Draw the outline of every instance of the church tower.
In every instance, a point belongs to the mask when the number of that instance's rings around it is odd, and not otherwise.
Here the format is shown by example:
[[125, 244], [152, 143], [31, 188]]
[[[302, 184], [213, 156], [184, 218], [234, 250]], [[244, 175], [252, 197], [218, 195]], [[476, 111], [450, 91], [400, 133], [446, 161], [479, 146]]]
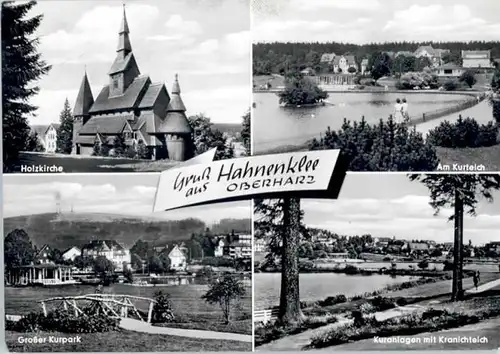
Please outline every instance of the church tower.
[[130, 33], [125, 10], [125, 5], [123, 5], [123, 16], [121, 26], [119, 32], [119, 38], [116, 57], [108, 74], [109, 76], [109, 97], [119, 96], [124, 94], [127, 89], [136, 77], [140, 75], [140, 72], [137, 63], [133, 54], [129, 34]]
[[79, 147], [77, 143], [79, 133], [83, 125], [89, 120], [90, 116], [89, 111], [92, 106], [94, 102], [93, 96], [88, 79], [86, 71], [85, 72], [80, 87], [75, 104], [73, 112], [73, 143], [72, 154], [80, 154]]
[[165, 135], [168, 154], [168, 158], [175, 161], [184, 161], [192, 157], [192, 128], [185, 114], [186, 109], [181, 97], [181, 92], [177, 74], [172, 88], [171, 95], [164, 123], [161, 128]]

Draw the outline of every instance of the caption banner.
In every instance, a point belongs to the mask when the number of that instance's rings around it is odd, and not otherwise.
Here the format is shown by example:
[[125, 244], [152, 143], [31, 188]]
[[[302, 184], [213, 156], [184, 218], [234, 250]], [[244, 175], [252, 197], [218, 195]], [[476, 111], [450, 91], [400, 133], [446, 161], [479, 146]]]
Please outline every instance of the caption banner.
[[161, 173], [156, 194], [153, 211], [163, 211], [197, 205], [251, 199], [256, 197], [263, 198], [293, 197], [308, 198], [327, 198], [336, 199], [338, 195], [346, 173], [345, 166], [339, 160], [340, 150], [327, 150], [300, 152], [254, 156], [216, 161], [212, 161], [215, 153], [213, 149], [188, 161], [180, 166]]

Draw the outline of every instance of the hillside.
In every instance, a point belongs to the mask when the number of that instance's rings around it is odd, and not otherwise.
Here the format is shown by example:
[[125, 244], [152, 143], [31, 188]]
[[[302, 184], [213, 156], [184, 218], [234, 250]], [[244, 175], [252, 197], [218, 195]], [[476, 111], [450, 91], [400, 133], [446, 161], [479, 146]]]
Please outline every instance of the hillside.
[[252, 54], [253, 58], [253, 71], [254, 75], [276, 74], [285, 69], [295, 68], [302, 69], [307, 66], [313, 67], [318, 64], [320, 56], [324, 53], [335, 53], [338, 55], [351, 54], [355, 56], [359, 66], [362, 59], [377, 51], [388, 51], [392, 52], [405, 51], [414, 51], [419, 47], [425, 45], [430, 45], [434, 48], [447, 49], [454, 53], [458, 54], [463, 50], [491, 50], [491, 54], [492, 58], [500, 58], [500, 41], [481, 41], [459, 42], [434, 42], [396, 42], [374, 43], [365, 44], [361, 45], [349, 43], [329, 42], [321, 43], [317, 42], [303, 43], [280, 42], [268, 43], [257, 43], [253, 44]]
[[[129, 248], [139, 239], [161, 245], [171, 241], [177, 241], [190, 239], [192, 233], [198, 233], [203, 231], [208, 227], [203, 221], [193, 218], [173, 221], [139, 217], [108, 214], [76, 213], [61, 214], [49, 213], [43, 214], [14, 217], [4, 219], [4, 236], [18, 227], [25, 230], [34, 244], [39, 247], [46, 244], [62, 250], [74, 246], [80, 246], [93, 239], [109, 239], [116, 240]], [[234, 229], [238, 232], [250, 232], [252, 222], [248, 219], [223, 219], [211, 228], [213, 234], [226, 233]]]
[[242, 124], [228, 123], [213, 123], [213, 129], [215, 129], [228, 134], [231, 136], [238, 137], [241, 132], [242, 128]]

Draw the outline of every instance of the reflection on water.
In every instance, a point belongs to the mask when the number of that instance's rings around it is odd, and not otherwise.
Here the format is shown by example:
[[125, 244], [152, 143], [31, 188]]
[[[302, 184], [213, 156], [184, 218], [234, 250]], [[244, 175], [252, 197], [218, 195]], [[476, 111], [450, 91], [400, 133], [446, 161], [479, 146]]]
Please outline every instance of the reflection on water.
[[[413, 279], [413, 277], [405, 276], [392, 277], [387, 275], [372, 275], [368, 276], [356, 275], [349, 275], [334, 273], [314, 273], [309, 274], [300, 274], [300, 295], [301, 301], [312, 301], [324, 299], [329, 296], [343, 294], [347, 297], [374, 291], [382, 288], [388, 285], [408, 281]], [[281, 276], [279, 273], [259, 273], [255, 275], [254, 293], [255, 309], [260, 310], [269, 308], [278, 305], [279, 301]]]
[[417, 116], [427, 112], [448, 107], [470, 98], [464, 95], [454, 94], [423, 93], [403, 95], [396, 93], [330, 93], [327, 101], [332, 104], [316, 107], [286, 108], [280, 107], [277, 95], [273, 93], [253, 93], [255, 107], [253, 111], [253, 136], [256, 152], [260, 152], [288, 145], [301, 145], [307, 140], [318, 137], [325, 132], [328, 126], [335, 130], [340, 128], [345, 118], [351, 121], [359, 121], [364, 116], [366, 121], [370, 123], [376, 123], [381, 119], [387, 119], [389, 115], [393, 114], [394, 106], [397, 98], [407, 98], [410, 116]]

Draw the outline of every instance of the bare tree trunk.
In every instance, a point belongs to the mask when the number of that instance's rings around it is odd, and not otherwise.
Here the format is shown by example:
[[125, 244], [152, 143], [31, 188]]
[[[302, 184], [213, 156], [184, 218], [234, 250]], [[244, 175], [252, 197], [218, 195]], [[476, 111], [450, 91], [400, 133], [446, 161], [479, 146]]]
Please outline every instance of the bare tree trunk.
[[457, 301], [462, 299], [463, 295], [463, 288], [462, 284], [463, 272], [463, 202], [458, 190], [457, 188], [455, 191], [454, 216], [454, 256], [452, 288], [452, 301]]
[[285, 198], [283, 208], [283, 219], [285, 230], [283, 237], [282, 269], [281, 272], [281, 288], [279, 312], [278, 318], [280, 323], [285, 325], [297, 323], [301, 321], [303, 317], [300, 307], [299, 278], [299, 259], [298, 250], [300, 242], [300, 199], [296, 198]]

